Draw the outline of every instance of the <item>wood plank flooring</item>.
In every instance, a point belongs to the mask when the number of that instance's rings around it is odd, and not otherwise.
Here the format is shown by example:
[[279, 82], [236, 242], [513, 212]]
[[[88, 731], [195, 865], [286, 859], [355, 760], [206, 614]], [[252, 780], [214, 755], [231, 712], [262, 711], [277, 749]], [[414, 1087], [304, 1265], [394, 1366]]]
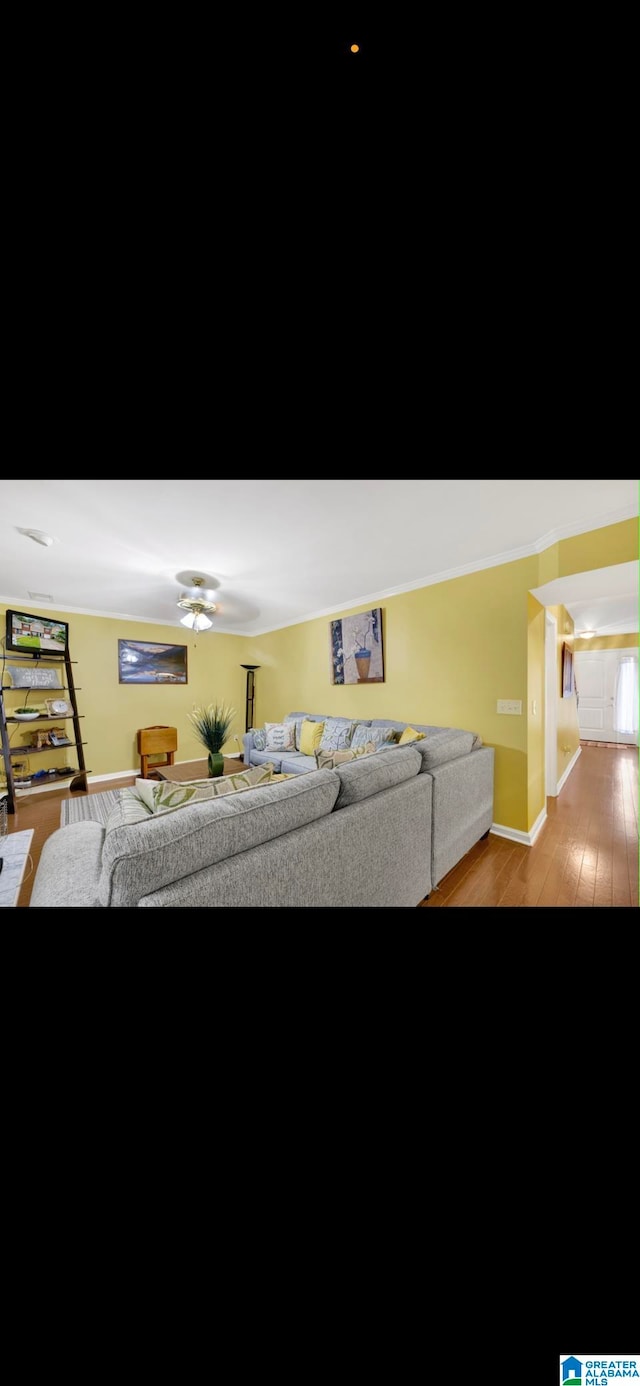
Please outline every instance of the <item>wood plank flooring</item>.
[[[61, 801], [68, 798], [86, 797], [84, 790], [72, 792], [68, 786], [38, 794], [25, 794], [17, 797], [16, 813], [8, 816], [9, 833], [34, 828], [30, 854], [33, 867], [28, 860], [18, 902], [18, 908], [29, 906], [35, 874], [44, 844], [50, 834], [60, 827]], [[132, 785], [135, 781], [135, 774], [121, 778], [90, 784], [87, 793], [99, 793]]]
[[520, 907], [595, 907], [638, 906], [638, 753], [635, 748], [582, 745], [580, 756], [559, 796], [547, 800], [547, 821], [532, 848], [492, 835], [478, 843], [443, 880], [422, 908], [475, 906]]
[[[610, 748], [586, 745], [559, 797], [547, 801], [548, 820], [532, 848], [491, 835], [476, 845], [439, 885], [422, 908], [475, 906], [524, 907], [530, 906], [595, 907], [638, 906], [638, 754], [634, 747]], [[33, 869], [28, 864], [17, 907], [29, 905], [33, 881], [44, 842], [60, 825], [61, 799], [75, 797], [67, 787], [45, 793], [20, 796], [15, 815], [8, 815], [9, 832], [34, 828], [31, 854]], [[134, 784], [134, 775], [89, 785], [88, 793], [98, 793]]]

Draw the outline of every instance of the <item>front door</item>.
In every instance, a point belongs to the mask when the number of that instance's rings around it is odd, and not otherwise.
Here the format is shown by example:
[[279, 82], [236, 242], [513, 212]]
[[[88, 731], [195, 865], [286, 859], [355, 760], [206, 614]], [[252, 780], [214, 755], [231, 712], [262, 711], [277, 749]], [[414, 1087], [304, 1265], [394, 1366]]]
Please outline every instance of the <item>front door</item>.
[[629, 648], [620, 650], [594, 650], [576, 651], [574, 658], [574, 667], [578, 707], [578, 720], [581, 739], [612, 742], [636, 745], [638, 740], [637, 732], [624, 732], [614, 729], [614, 706], [619, 666], [622, 659], [630, 656], [638, 660], [638, 651]]

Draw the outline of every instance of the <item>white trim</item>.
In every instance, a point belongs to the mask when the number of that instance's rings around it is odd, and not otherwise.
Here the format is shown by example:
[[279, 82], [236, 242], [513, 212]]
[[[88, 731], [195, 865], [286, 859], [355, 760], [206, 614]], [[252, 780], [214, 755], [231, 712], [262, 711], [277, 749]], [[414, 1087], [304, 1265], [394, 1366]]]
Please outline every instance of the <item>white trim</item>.
[[493, 824], [490, 831], [495, 835], [520, 843], [527, 846], [533, 846], [535, 841], [544, 825], [547, 819], [547, 812], [545, 807], [540, 813], [533, 826], [530, 832], [524, 832], [517, 830], [498, 824]]
[[579, 745], [577, 749], [558, 782], [557, 790], [558, 796], [562, 789], [575, 765], [581, 753], [581, 748]]
[[546, 797], [556, 797], [558, 792], [557, 779], [558, 770], [557, 757], [557, 733], [558, 719], [557, 696], [557, 650], [558, 624], [556, 618], [549, 610], [545, 608], [544, 671], [544, 743], [545, 793]]
[[[293, 620], [261, 628], [247, 626], [241, 629], [226, 624], [208, 634], [239, 635], [252, 638], [341, 612], [357, 606], [368, 605], [387, 598], [516, 561], [522, 558], [540, 554], [559, 541], [638, 517], [638, 507], [624, 507], [606, 513], [598, 520], [578, 520], [549, 531], [539, 539], [529, 544], [403, 584], [361, 596], [346, 598], [336, 605], [299, 616]], [[170, 619], [165, 621], [119, 612], [104, 611], [72, 606], [61, 607], [59, 603], [38, 602], [43, 610], [53, 606], [55, 611], [159, 626], [172, 627], [175, 622]], [[15, 605], [20, 608], [24, 598], [0, 594], [0, 601], [10, 606]]]

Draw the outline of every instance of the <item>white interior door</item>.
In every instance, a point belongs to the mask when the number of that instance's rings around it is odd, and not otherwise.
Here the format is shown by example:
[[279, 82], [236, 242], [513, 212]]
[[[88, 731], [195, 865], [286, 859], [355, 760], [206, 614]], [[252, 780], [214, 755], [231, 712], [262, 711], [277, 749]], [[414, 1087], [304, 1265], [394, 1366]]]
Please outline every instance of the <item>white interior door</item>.
[[619, 666], [623, 658], [633, 657], [637, 664], [638, 652], [631, 649], [620, 650], [578, 651], [574, 657], [574, 666], [578, 704], [578, 719], [581, 739], [637, 744], [638, 740], [637, 732], [625, 732], [614, 730], [614, 704]]

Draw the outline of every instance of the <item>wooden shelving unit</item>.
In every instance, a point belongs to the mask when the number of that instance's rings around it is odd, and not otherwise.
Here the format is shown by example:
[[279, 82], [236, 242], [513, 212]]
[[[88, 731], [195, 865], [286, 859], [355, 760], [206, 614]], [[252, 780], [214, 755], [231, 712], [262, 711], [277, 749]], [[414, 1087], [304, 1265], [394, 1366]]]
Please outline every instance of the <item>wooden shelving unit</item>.
[[[2, 685], [0, 691], [0, 715], [1, 751], [4, 762], [7, 783], [8, 813], [15, 814], [16, 790], [13, 769], [13, 760], [50, 753], [55, 750], [67, 753], [74, 750], [78, 763], [77, 769], [70, 769], [66, 775], [51, 774], [28, 787], [34, 788], [47, 783], [70, 783], [71, 791], [87, 789], [87, 771], [84, 758], [84, 747], [87, 743], [82, 740], [80, 721], [83, 715], [78, 712], [75, 687], [72, 667], [75, 662], [71, 660], [67, 650], [63, 659], [43, 653], [17, 653], [13, 651], [5, 657], [8, 662], [20, 661], [26, 664], [44, 665], [59, 669], [63, 667], [66, 681], [61, 687], [50, 689], [28, 685], [31, 692], [36, 692], [40, 702], [44, 695], [68, 693], [72, 711], [61, 715], [39, 714], [38, 718], [26, 722], [12, 715], [11, 708], [7, 710], [5, 704], [5, 694], [12, 692], [25, 692], [25, 685]], [[35, 727], [45, 723], [61, 724], [70, 720], [73, 724], [73, 736], [68, 743], [55, 747], [50, 745], [42, 748], [11, 746], [8, 728], [9, 723], [29, 727]], [[20, 706], [19, 700], [14, 706]]]

